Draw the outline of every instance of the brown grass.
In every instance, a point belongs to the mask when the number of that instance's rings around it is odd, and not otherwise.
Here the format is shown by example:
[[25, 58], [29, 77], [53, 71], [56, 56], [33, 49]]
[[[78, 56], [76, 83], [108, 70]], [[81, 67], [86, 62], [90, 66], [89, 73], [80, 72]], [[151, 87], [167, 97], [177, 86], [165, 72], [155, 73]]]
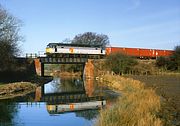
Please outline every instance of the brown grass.
[[127, 77], [131, 77], [134, 79], [139, 80], [145, 83], [145, 87], [147, 88], [152, 87], [156, 90], [156, 92], [160, 97], [161, 95], [161, 118], [163, 119], [164, 125], [168, 126], [175, 125], [180, 125], [180, 88], [180, 74], [176, 73], [170, 73], [163, 75], [159, 75], [153, 76], [155, 75], [147, 76], [129, 76]]
[[20, 96], [22, 96], [31, 92], [35, 91], [36, 87], [36, 85], [32, 83], [28, 82], [18, 82], [14, 83], [4, 84], [0, 85], [0, 99], [6, 99], [15, 97]]
[[159, 96], [157, 96], [154, 90], [150, 89], [145, 89], [143, 83], [139, 81], [131, 79], [118, 76], [108, 75], [104, 75], [106, 76], [103, 76], [104, 81], [106, 81], [109, 87], [116, 89], [121, 91], [122, 95], [118, 100], [116, 104], [111, 108], [109, 108], [100, 112], [100, 116], [98, 120], [97, 125], [102, 126], [161, 126], [162, 122], [157, 116], [160, 109], [160, 100]]

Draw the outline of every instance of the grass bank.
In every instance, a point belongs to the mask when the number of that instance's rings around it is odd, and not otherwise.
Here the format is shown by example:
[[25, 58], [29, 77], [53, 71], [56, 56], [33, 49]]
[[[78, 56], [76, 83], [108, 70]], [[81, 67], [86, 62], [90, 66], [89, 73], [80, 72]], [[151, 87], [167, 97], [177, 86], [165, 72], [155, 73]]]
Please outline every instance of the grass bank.
[[160, 98], [155, 92], [153, 89], [145, 89], [143, 83], [137, 80], [135, 80], [128, 78], [120, 77], [122, 76], [110, 75], [109, 74], [103, 76], [104, 82], [106, 82], [109, 87], [117, 90], [121, 91], [122, 95], [118, 100], [116, 104], [111, 108], [103, 110], [100, 112], [100, 116], [97, 122], [97, 126], [160, 126], [164, 123], [158, 118], [158, 116], [160, 109]]
[[15, 83], [5, 84], [1, 84], [0, 87], [0, 99], [7, 99], [16, 97], [25, 95], [27, 94], [35, 91], [37, 85], [34, 84], [30, 82], [17, 82]]
[[162, 97], [161, 106], [161, 115], [164, 121], [164, 125], [169, 126], [179, 126], [180, 124], [180, 87], [180, 74], [176, 73], [167, 73], [163, 75], [139, 76], [127, 76], [128, 78], [130, 77], [137, 80], [141, 81], [145, 83], [145, 88], [149, 88], [150, 87], [154, 88], [157, 94]]

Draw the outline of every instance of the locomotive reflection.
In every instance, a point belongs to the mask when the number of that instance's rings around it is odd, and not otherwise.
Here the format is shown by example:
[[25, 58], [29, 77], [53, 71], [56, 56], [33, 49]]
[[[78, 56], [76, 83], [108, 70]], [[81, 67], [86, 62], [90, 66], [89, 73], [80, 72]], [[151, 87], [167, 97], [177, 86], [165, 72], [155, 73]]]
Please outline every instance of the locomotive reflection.
[[59, 114], [67, 112], [71, 112], [85, 110], [96, 109], [100, 109], [106, 105], [106, 101], [104, 100], [100, 101], [91, 101], [76, 103], [68, 103], [64, 104], [50, 105], [46, 105], [48, 113], [51, 114]]

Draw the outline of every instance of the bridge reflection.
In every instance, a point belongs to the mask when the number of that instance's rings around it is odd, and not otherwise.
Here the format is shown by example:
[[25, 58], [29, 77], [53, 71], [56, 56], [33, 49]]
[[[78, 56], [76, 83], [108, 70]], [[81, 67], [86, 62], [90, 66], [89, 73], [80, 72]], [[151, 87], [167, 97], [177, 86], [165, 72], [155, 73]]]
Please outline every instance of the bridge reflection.
[[46, 102], [46, 104], [47, 110], [49, 114], [60, 114], [60, 113], [76, 111], [94, 109], [99, 109], [105, 106], [106, 105], [106, 101], [103, 96], [97, 96], [99, 95], [93, 96], [94, 87], [93, 83], [95, 82], [89, 80], [84, 83], [82, 79], [71, 80], [71, 78], [69, 81], [61, 79], [57, 79], [56, 77], [56, 79], [49, 83], [37, 88], [35, 94], [35, 101], [38, 102]]

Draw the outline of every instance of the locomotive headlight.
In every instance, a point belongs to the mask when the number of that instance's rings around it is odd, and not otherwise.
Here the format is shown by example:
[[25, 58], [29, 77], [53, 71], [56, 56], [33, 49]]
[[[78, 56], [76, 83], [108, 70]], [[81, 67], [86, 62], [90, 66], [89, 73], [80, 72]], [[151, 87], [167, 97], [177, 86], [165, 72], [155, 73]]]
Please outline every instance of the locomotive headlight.
[[46, 53], [52, 53], [53, 49], [52, 51], [52, 48], [46, 48]]

